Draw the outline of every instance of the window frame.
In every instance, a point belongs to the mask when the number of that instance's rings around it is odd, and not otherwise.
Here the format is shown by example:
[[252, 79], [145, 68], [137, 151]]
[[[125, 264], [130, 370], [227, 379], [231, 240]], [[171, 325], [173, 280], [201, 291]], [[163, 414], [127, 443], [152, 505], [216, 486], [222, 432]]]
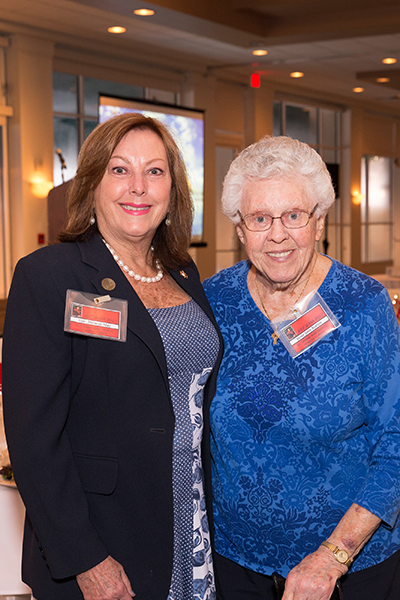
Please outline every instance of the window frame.
[[[373, 154], [363, 154], [361, 161], [364, 161], [364, 170], [361, 165], [360, 179], [362, 179], [364, 171], [365, 180], [363, 184], [361, 180], [361, 189], [366, 191], [362, 198], [362, 202], [365, 202], [365, 208], [361, 210], [360, 220], [361, 234], [361, 248], [362, 264], [365, 265], [377, 263], [391, 263], [393, 259], [394, 219], [394, 172], [394, 159], [387, 156], [380, 156]], [[389, 220], [385, 221], [378, 221], [370, 220], [369, 215], [370, 196], [369, 191], [370, 186], [369, 173], [369, 167], [370, 159], [383, 158], [388, 160], [389, 168]], [[371, 226], [377, 225], [388, 226], [389, 236], [389, 257], [384, 258], [377, 260], [371, 260], [369, 243]], [[365, 216], [363, 219], [363, 212]]]

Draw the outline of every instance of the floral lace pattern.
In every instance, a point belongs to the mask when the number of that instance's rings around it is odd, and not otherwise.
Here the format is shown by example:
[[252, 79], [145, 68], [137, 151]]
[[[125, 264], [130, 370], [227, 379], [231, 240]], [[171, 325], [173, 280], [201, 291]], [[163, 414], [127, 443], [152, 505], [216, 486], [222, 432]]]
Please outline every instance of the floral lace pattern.
[[400, 406], [400, 355], [399, 330], [388, 294], [378, 282], [335, 261], [318, 291], [342, 325], [297, 358], [292, 358], [280, 341], [273, 347], [269, 321], [258, 309], [247, 288], [248, 262], [244, 261], [206, 281], [204, 286], [224, 338], [225, 352], [218, 378], [216, 395], [211, 407], [214, 515], [217, 552], [246, 567], [269, 575], [276, 570], [285, 575], [305, 556], [317, 549], [321, 542], [328, 537], [346, 510], [354, 501], [377, 515], [384, 521], [352, 565], [352, 571], [367, 568], [387, 558], [400, 547]]

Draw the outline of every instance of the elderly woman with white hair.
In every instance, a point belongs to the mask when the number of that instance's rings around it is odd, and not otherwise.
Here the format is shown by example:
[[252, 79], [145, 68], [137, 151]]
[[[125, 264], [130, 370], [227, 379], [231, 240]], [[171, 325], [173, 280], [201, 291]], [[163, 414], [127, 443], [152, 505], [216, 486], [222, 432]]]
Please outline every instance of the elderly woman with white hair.
[[378, 282], [316, 251], [315, 244], [322, 236], [325, 216], [335, 197], [329, 174], [320, 156], [307, 145], [286, 137], [265, 137], [239, 154], [232, 164], [224, 182], [223, 209], [235, 225], [249, 258], [205, 281], [205, 290], [224, 338], [225, 352], [210, 413], [217, 596], [220, 600], [276, 599], [275, 587], [285, 583], [283, 600], [328, 600], [343, 593], [345, 600], [398, 600], [400, 591], [400, 352], [399, 330], [388, 294]]

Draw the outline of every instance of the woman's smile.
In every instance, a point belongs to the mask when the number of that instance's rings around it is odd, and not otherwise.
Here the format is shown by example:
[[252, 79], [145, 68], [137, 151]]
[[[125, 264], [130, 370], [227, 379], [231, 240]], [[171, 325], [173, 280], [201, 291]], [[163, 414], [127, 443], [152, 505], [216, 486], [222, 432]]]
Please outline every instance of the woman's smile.
[[151, 209], [151, 205], [147, 204], [140, 204], [140, 205], [124, 203], [125, 204], [119, 204], [122, 208], [130, 213], [138, 214], [138, 215], [147, 213]]
[[266, 254], [270, 257], [276, 259], [286, 258], [292, 254], [293, 250], [287, 250], [289, 251], [271, 252], [267, 252]]

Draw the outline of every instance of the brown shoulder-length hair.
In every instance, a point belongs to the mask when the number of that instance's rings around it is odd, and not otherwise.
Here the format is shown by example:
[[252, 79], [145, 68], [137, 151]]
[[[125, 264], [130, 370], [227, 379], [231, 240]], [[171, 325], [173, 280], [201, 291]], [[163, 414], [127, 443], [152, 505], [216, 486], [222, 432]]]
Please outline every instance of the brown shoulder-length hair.
[[90, 221], [94, 213], [94, 193], [102, 179], [115, 148], [128, 132], [135, 129], [148, 129], [158, 135], [165, 147], [172, 181], [168, 216], [170, 221], [170, 226], [165, 225], [165, 220], [159, 225], [152, 242], [154, 248], [153, 261], [159, 260], [165, 268], [177, 268], [186, 264], [191, 260], [187, 250], [190, 243], [193, 207], [185, 166], [180, 152], [171, 134], [165, 126], [155, 119], [136, 113], [129, 113], [114, 117], [96, 127], [84, 143], [79, 154], [77, 172], [68, 194], [68, 210], [69, 218], [66, 228], [58, 235], [61, 242], [86, 241], [98, 232], [97, 224], [91, 225]]

